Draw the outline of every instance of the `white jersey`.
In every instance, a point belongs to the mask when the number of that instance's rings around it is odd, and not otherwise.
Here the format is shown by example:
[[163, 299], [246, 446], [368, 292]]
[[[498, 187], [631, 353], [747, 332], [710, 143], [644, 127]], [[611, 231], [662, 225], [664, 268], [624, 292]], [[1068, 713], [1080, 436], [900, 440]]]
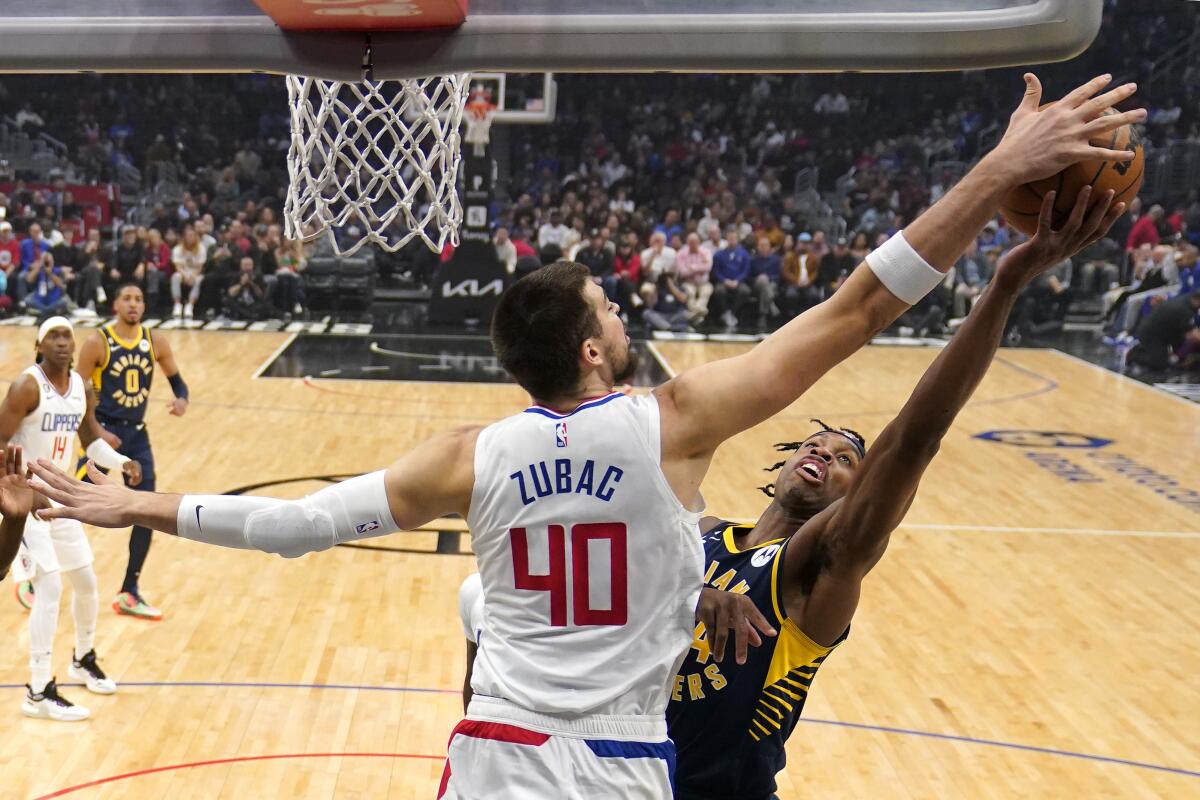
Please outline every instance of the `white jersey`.
[[77, 453], [75, 437], [86, 412], [86, 399], [84, 381], [78, 373], [71, 369], [68, 392], [63, 395], [53, 386], [39, 365], [34, 364], [22, 373], [33, 376], [39, 388], [39, 405], [22, 420], [11, 440], [12, 445], [22, 445], [26, 464], [37, 459], [47, 459], [68, 474], [73, 474], [77, 463]]
[[[484, 600], [483, 623], [472, 683], [475, 694], [469, 713], [470, 718], [499, 718], [566, 731], [597, 732], [607, 724], [632, 736], [664, 735], [669, 683], [694, 635], [696, 606], [702, 581], [703, 551], [698, 528], [699, 512], [689, 511], [678, 501], [660, 467], [659, 406], [654, 396], [630, 397], [616, 393], [584, 403], [568, 415], [537, 406], [489, 426], [479, 434], [474, 460], [475, 481], [468, 521], [480, 569]], [[592, 728], [580, 728], [569, 723], [591, 719]]]

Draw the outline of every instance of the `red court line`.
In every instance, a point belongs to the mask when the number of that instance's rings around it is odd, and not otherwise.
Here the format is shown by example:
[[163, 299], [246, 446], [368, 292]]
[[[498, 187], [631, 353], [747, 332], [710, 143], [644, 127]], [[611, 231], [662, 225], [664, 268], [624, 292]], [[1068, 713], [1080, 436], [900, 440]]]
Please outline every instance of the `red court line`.
[[444, 755], [407, 754], [393, 753], [299, 753], [297, 754], [280, 754], [237, 757], [193, 762], [159, 767], [116, 775], [65, 788], [52, 793], [35, 798], [35, 800], [48, 800], [100, 785], [162, 772], [198, 767], [269, 760], [315, 758], [374, 758], [444, 760]]

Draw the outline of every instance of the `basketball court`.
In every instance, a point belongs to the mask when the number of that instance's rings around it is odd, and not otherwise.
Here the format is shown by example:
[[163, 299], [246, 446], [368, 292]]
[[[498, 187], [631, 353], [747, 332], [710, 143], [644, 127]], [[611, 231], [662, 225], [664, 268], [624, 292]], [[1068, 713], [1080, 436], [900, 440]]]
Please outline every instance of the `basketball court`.
[[[1200, 797], [1199, 589], [1194, 578], [1200, 568], [1200, 406], [1059, 352], [1006, 348], [948, 436], [889, 552], [869, 579], [850, 637], [822, 672], [789, 747], [779, 797]], [[19, 798], [430, 798], [437, 792], [450, 732], [462, 716], [464, 641], [455, 598], [461, 580], [475, 569], [462, 520], [447, 519], [411, 532], [289, 561], [156, 535], [145, 582], [168, 616], [154, 624], [102, 612], [96, 646], [121, 690], [113, 697], [86, 696], [92, 719], [70, 727], [22, 718], [18, 712], [28, 653], [25, 613], [3, 586], [0, 625], [10, 636], [0, 658], [8, 709], [0, 708], [0, 796]], [[272, 72], [350, 81], [464, 73], [599, 71], [913, 71], [1025, 64], [1071, 58], [1089, 45], [1100, 23], [1100, 1], [856, 2], [755, 0], [732, 11], [712, 1], [616, 0], [587, 13], [527, 0], [473, 0], [469, 3], [306, 0], [283, 30], [252, 0], [197, 0], [184, 6], [151, 0], [49, 1], [8, 9], [0, 38], [0, 72]], [[496, 420], [527, 406], [527, 396], [501, 374], [484, 338], [458, 335], [326, 335], [176, 329], [170, 339], [191, 385], [191, 410], [182, 420], [167, 416], [169, 387], [157, 380], [147, 418], [157, 453], [161, 490], [297, 497], [348, 476], [380, 468], [435, 431]], [[934, 347], [874, 345], [852, 356], [785, 412], [721, 447], [703, 488], [709, 514], [750, 521], [762, 511], [774, 443], [805, 437], [812, 417], [855, 428], [872, 440], [894, 416], [937, 351]], [[653, 341], [644, 345], [638, 392], [694, 365], [744, 352], [751, 343]], [[121, 584], [126, 533], [90, 530], [103, 599]], [[7, 382], [30, 362], [32, 329], [0, 326], [0, 374]], [[548, 76], [529, 106], [501, 105], [502, 123], [553, 119], [554, 82]], [[60, 663], [71, 648], [71, 625], [61, 624], [55, 645]], [[503, 99], [503, 78], [487, 90]]]
[[[1200, 793], [1200, 695], [1194, 686], [1200, 595], [1193, 578], [1200, 554], [1200, 500], [1194, 477], [1200, 407], [1055, 351], [1006, 349], [953, 429], [886, 557], [871, 577], [850, 638], [822, 672], [790, 747], [780, 797], [1185, 797]], [[114, 798], [368, 797], [427, 798], [436, 793], [447, 737], [460, 716], [464, 645], [456, 604], [457, 584], [474, 568], [471, 556], [438, 552], [438, 533], [401, 534], [292, 561], [156, 536], [148, 574], [168, 618], [155, 625], [102, 612], [96, 644], [121, 691], [109, 698], [87, 696], [94, 717], [80, 726], [52, 725], [17, 715], [21, 686], [4, 686], [13, 706], [0, 749], [0, 769], [8, 796]], [[514, 385], [477, 382], [253, 377], [296, 346], [285, 333], [173, 332], [171, 341], [193, 384], [193, 407], [183, 420], [166, 415], [167, 387], [156, 385], [148, 420], [160, 458], [161, 486], [208, 492], [247, 491], [297, 497], [341, 476], [385, 465], [408, 446], [441, 428], [488, 421], [524, 407], [522, 392]], [[856, 428], [872, 439], [900, 408], [935, 348], [872, 346], [849, 359], [782, 415], [722, 447], [704, 488], [710, 514], [754, 519], [768, 501], [758, 490], [776, 456], [771, 444], [807, 434], [812, 416]], [[654, 345], [665, 372], [732, 354], [750, 345], [670, 342]], [[20, 633], [0, 657], [3, 675], [22, 676], [26, 658], [24, 613], [9, 594], [0, 599], [0, 627]], [[125, 558], [124, 533], [92, 531], [102, 591], [118, 586]], [[4, 374], [14, 374], [26, 361], [31, 330], [4, 328]], [[447, 343], [417, 341], [405, 353], [442, 354]], [[70, 625], [62, 625], [55, 652], [70, 650]], [[346, 352], [371, 352], [360, 341], [346, 341]], [[450, 533], [440, 543], [465, 549]], [[433, 527], [461, 531], [458, 520]]]

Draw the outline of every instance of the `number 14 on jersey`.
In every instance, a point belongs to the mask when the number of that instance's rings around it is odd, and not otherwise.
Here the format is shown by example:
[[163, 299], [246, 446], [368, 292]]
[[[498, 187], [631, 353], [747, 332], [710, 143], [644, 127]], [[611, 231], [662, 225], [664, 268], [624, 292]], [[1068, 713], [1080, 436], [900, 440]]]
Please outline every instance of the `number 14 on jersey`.
[[[551, 627], [565, 627], [568, 623], [568, 597], [573, 614], [571, 622], [575, 625], [604, 625], [617, 626], [626, 624], [628, 616], [627, 558], [627, 529], [625, 523], [581, 523], [570, 527], [571, 570], [568, 576], [566, 550], [566, 527], [562, 525], [549, 525], [547, 530], [548, 572], [542, 575], [530, 575], [528, 531], [524, 528], [512, 528], [510, 534], [516, 590], [549, 592]], [[592, 542], [607, 542], [610, 600], [607, 608], [593, 608], [591, 601]], [[597, 564], [598, 569], [603, 570], [605, 565]]]

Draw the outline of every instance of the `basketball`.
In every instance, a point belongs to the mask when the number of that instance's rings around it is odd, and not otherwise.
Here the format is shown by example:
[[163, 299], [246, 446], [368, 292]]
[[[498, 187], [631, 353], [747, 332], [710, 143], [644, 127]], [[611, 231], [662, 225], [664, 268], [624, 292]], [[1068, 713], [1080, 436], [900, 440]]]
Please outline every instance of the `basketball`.
[[[1134, 159], [1124, 162], [1101, 160], [1085, 160], [1072, 165], [1052, 176], [1018, 186], [1009, 192], [1002, 203], [1001, 212], [1010, 225], [1028, 235], [1036, 233], [1042, 199], [1047, 191], [1057, 191], [1053, 213], [1053, 225], [1056, 229], [1065, 223], [1080, 189], [1089, 184], [1093, 187], [1093, 199], [1099, 198], [1103, 192], [1111, 189], [1114, 193], [1113, 204], [1121, 202], [1129, 203], [1138, 193], [1144, 180], [1144, 152], [1140, 136], [1132, 126], [1126, 125], [1103, 135], [1103, 139], [1091, 141], [1093, 145], [1114, 149], [1133, 149]], [[1118, 113], [1108, 108], [1107, 114]]]

